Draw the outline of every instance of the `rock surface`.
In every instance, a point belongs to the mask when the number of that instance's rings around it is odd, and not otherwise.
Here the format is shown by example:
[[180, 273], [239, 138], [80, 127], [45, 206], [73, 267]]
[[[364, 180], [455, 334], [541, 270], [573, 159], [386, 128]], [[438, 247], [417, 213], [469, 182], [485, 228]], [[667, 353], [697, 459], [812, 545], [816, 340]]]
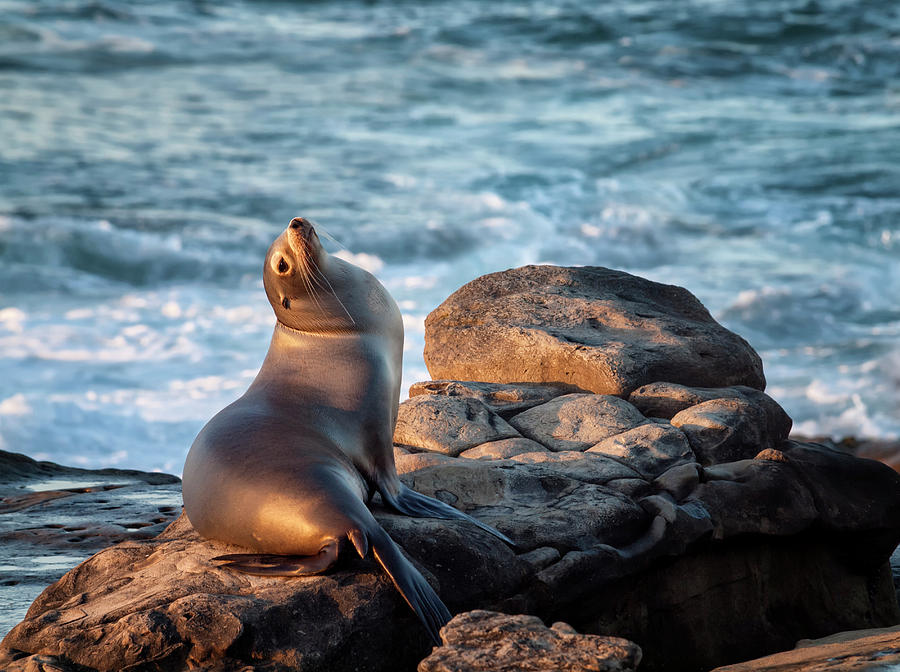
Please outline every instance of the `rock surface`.
[[646, 416], [670, 419], [683, 410], [701, 403], [718, 399], [742, 399], [761, 408], [765, 415], [769, 433], [787, 438], [792, 424], [791, 419], [778, 403], [762, 391], [745, 386], [736, 386], [709, 388], [693, 387], [665, 382], [657, 382], [639, 387], [629, 395], [629, 401]]
[[421, 395], [405, 401], [400, 407], [394, 436], [395, 443], [456, 457], [464, 451], [484, 443], [520, 436], [515, 429], [478, 399], [470, 397]]
[[674, 426], [667, 424], [647, 423], [607, 438], [588, 449], [587, 453], [607, 456], [619, 460], [636, 470], [644, 478], [653, 479], [669, 469], [680, 464], [694, 462], [695, 458], [686, 435]]
[[419, 672], [633, 672], [640, 661], [641, 651], [637, 645], [621, 638], [579, 634], [565, 623], [559, 622], [548, 628], [537, 617], [476, 610], [457, 615], [440, 633], [444, 644], [418, 665]]
[[671, 420], [671, 424], [684, 432], [695, 455], [701, 463], [707, 465], [750, 458], [762, 450], [777, 448], [788, 436], [789, 426], [783, 432], [773, 433], [764, 408], [743, 398], [719, 398], [697, 404], [677, 413]]
[[565, 394], [579, 391], [577, 387], [561, 384], [530, 384], [526, 383], [516, 384], [488, 383], [473, 381], [435, 380], [414, 383], [409, 390], [409, 398], [425, 394], [433, 395], [469, 397], [478, 399], [496, 413], [507, 419], [511, 416]]
[[527, 410], [511, 418], [509, 423], [525, 436], [541, 443], [551, 450], [583, 450], [602, 440], [633, 428], [648, 421], [635, 407], [620, 398], [608, 395], [590, 394], [568, 394]]
[[794, 649], [750, 661], [718, 668], [712, 672], [826, 672], [854, 670], [896, 670], [900, 665], [900, 625], [889, 628], [843, 632], [815, 640], [801, 640]]
[[523, 453], [542, 452], [547, 452], [547, 448], [535, 441], [523, 438], [509, 438], [485, 443], [460, 453], [460, 457], [472, 459], [506, 459]]
[[[376, 510], [379, 521], [421, 569], [453, 612], [487, 608], [569, 622], [585, 633], [623, 635], [644, 649], [643, 670], [708, 668], [786, 648], [797, 639], [850, 628], [884, 626], [900, 619], [886, 559], [900, 538], [900, 476], [885, 466], [812, 444], [787, 443], [754, 459], [706, 467], [694, 462], [675, 465], [651, 481], [627, 465], [603, 455], [573, 451], [520, 453], [507, 460], [480, 460], [424, 452], [440, 461], [405, 473], [402, 478], [410, 487], [445, 500], [501, 529], [519, 543], [515, 551], [463, 521], [413, 519]], [[345, 553], [336, 569], [322, 576], [289, 579], [238, 575], [209, 562], [210, 557], [239, 549], [199, 539], [183, 516], [157, 538], [128, 541], [94, 555], [44, 592], [3, 642], [0, 667], [35, 665], [80, 665], [89, 670], [118, 670], [133, 665], [152, 665], [154, 669], [261, 670], [412, 670], [430, 649], [422, 628], [378, 566]], [[717, 618], [741, 603], [742, 619]]]
[[848, 437], [835, 441], [828, 437], [812, 437], [793, 435], [792, 438], [799, 442], [813, 442], [823, 444], [836, 449], [859, 457], [881, 461], [896, 471], [900, 471], [900, 440], [882, 439], [862, 439], [854, 437]]
[[28, 604], [47, 586], [90, 555], [112, 544], [125, 540], [151, 538], [160, 532], [181, 512], [180, 479], [171, 475], [117, 469], [89, 470], [67, 467], [48, 462], [39, 462], [20, 454], [0, 451], [0, 605], [0, 634], [5, 635], [25, 614]]
[[546, 382], [571, 384], [588, 391], [626, 397], [639, 386], [663, 380], [702, 388], [741, 385], [762, 389], [766, 388], [761, 359], [746, 341], [718, 324], [691, 293], [680, 287], [656, 283], [622, 272], [599, 267], [526, 266], [480, 277], [457, 290], [425, 319], [425, 361], [432, 378], [497, 382]]

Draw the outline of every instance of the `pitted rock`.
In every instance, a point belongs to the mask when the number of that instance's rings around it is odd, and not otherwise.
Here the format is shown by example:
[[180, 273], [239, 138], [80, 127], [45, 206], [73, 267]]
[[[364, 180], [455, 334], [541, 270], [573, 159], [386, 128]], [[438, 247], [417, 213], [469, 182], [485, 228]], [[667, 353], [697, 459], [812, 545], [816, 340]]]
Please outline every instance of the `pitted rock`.
[[419, 664], [418, 672], [567, 672], [634, 672], [641, 658], [641, 649], [634, 643], [622, 638], [593, 635], [580, 635], [568, 624], [560, 622], [548, 628], [536, 616], [512, 615], [478, 610], [457, 615], [440, 632], [445, 645], [435, 649], [431, 655]]
[[641, 385], [664, 380], [695, 386], [745, 385], [763, 390], [766, 385], [760, 358], [745, 340], [717, 323], [702, 304], [687, 289], [653, 282], [622, 272], [599, 267], [528, 266], [479, 277], [456, 291], [426, 318], [425, 361], [433, 378], [498, 382], [548, 382], [572, 384], [587, 391], [625, 396]]
[[684, 432], [697, 459], [703, 466], [752, 458], [763, 450], [778, 448], [786, 437], [770, 433], [764, 410], [758, 405], [741, 398], [716, 399], [698, 404], [676, 414], [670, 423]]
[[775, 442], [788, 438], [792, 425], [792, 420], [778, 403], [762, 391], [746, 386], [717, 387], [713, 388], [690, 387], [668, 382], [657, 382], [637, 388], [629, 397], [629, 401], [639, 409], [644, 415], [667, 419], [671, 419], [677, 414], [693, 406], [717, 399], [742, 399], [759, 407], [765, 415], [768, 434], [775, 438]]
[[455, 397], [422, 395], [405, 401], [400, 404], [394, 438], [394, 443], [453, 456], [483, 443], [520, 436], [518, 432], [499, 416], [478, 400], [470, 397]]
[[569, 394], [523, 412], [510, 419], [510, 424], [526, 436], [554, 451], [574, 450], [583, 451], [606, 438], [631, 429], [648, 421], [638, 410], [626, 401], [612, 395], [582, 394]]
[[496, 413], [506, 418], [565, 394], [582, 391], [571, 385], [551, 383], [493, 383], [472, 381], [434, 380], [413, 383], [409, 390], [409, 398], [427, 394], [440, 396], [467, 397], [478, 399]]
[[653, 479], [670, 468], [679, 464], [694, 462], [695, 458], [686, 436], [682, 431], [667, 423], [648, 423], [607, 438], [587, 450], [587, 454], [605, 455], [621, 461], [640, 473], [644, 478]]

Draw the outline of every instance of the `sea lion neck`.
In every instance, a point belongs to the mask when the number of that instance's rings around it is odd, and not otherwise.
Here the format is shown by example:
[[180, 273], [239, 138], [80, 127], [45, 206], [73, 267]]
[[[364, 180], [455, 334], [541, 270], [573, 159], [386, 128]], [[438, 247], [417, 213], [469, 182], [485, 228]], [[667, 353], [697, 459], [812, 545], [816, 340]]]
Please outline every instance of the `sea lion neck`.
[[276, 319], [272, 340], [272, 344], [276, 344], [280, 347], [291, 348], [303, 348], [308, 347], [310, 338], [335, 339], [343, 337], [357, 337], [360, 332], [351, 328], [320, 329], [308, 330], [292, 327]]
[[360, 333], [348, 331], [306, 331], [295, 329], [276, 320], [268, 353], [261, 368], [260, 374], [271, 368], [279, 377], [284, 369], [295, 371], [313, 367], [311, 360], [316, 360], [315, 367], [321, 357], [321, 350], [325, 348], [342, 350], [343, 346], [349, 348], [355, 347], [359, 340]]

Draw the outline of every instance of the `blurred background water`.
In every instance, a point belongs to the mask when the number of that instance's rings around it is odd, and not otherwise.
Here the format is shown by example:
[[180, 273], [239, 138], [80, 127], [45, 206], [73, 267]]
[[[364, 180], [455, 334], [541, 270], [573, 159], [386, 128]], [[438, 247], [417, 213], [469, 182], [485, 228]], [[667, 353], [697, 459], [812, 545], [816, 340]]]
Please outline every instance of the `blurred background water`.
[[722, 323], [747, 338], [763, 357], [770, 388], [804, 434], [900, 436], [900, 14], [896, 3], [830, 0], [534, 2], [205, 2], [86, 0], [0, 1], [0, 448], [89, 468], [113, 465], [178, 472], [195, 433], [212, 414], [242, 393], [267, 350], [274, 318], [261, 288], [261, 262], [269, 242], [299, 213], [319, 221], [351, 251], [343, 253], [379, 276], [401, 305], [406, 325], [405, 382], [429, 378], [422, 359], [424, 317], [456, 287], [486, 272], [537, 262], [605, 265], [691, 289]]

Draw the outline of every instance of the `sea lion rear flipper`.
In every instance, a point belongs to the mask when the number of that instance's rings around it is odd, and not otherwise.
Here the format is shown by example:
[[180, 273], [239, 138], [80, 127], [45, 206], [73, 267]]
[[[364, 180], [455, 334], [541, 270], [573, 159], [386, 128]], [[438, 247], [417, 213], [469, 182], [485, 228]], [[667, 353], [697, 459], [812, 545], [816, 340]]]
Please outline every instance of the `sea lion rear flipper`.
[[[388, 575], [404, 599], [417, 615], [425, 627], [435, 645], [440, 646], [441, 642], [439, 635], [440, 628], [451, 620], [451, 614], [439, 597], [417, 569], [409, 562], [389, 535], [377, 523], [366, 532], [375, 558]], [[359, 552], [361, 547], [351, 535], [351, 539]], [[354, 530], [358, 536], [366, 536]]]
[[264, 576], [299, 576], [319, 573], [327, 569], [337, 560], [339, 547], [336, 540], [329, 540], [322, 548], [318, 554], [308, 556], [263, 554], [229, 554], [216, 557], [211, 560], [224, 563], [223, 567], [249, 574]]
[[379, 488], [382, 498], [393, 508], [399, 512], [414, 517], [428, 517], [444, 519], [459, 519], [471, 522], [483, 530], [497, 537], [515, 549], [516, 544], [504, 534], [492, 527], [445, 503], [417, 492], [409, 488], [401, 483], [397, 495], [392, 495], [387, 488]]

